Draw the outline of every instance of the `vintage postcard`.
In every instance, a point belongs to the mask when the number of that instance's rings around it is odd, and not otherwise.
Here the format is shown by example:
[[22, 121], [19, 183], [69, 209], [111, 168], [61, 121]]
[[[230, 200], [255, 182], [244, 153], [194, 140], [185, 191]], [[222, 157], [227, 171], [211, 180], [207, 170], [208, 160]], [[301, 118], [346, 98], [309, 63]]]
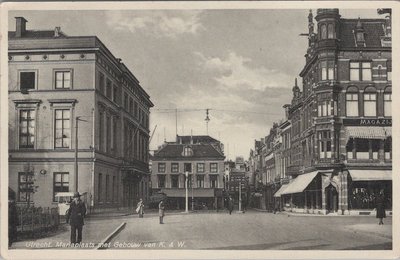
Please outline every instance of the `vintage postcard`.
[[362, 258], [399, 258], [397, 211], [399, 199], [398, 188], [396, 140], [393, 136], [399, 132], [391, 118], [399, 116], [396, 101], [400, 97], [391, 82], [399, 83], [398, 36], [399, 2], [183, 2], [2, 3], [1, 9], [1, 256], [7, 259], [109, 259], [169, 259]]

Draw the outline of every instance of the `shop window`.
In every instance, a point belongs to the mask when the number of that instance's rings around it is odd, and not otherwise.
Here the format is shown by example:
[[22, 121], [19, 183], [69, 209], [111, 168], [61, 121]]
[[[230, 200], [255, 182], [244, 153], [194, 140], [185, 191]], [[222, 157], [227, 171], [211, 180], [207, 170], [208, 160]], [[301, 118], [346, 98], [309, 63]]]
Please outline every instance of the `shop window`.
[[158, 188], [165, 188], [165, 182], [166, 176], [164, 175], [158, 175]]
[[384, 141], [384, 147], [385, 159], [387, 160], [391, 160], [392, 158], [392, 139], [391, 137], [387, 137]]
[[177, 163], [171, 163], [171, 172], [176, 173], [180, 172], [179, 171], [179, 164]]
[[369, 150], [369, 146], [370, 144], [368, 139], [356, 139], [356, 158], [359, 159], [370, 159]]
[[204, 188], [204, 175], [197, 175], [197, 188]]
[[354, 152], [355, 154], [355, 148], [354, 139], [352, 138], [350, 138], [347, 143], [346, 146], [347, 159], [355, 159]]
[[380, 141], [382, 140], [377, 139], [373, 139], [369, 141], [371, 142], [370, 146], [371, 144], [372, 159], [378, 159], [379, 150], [380, 146]]
[[392, 94], [390, 93], [384, 93], [384, 116], [386, 116], [391, 117], [392, 115]]

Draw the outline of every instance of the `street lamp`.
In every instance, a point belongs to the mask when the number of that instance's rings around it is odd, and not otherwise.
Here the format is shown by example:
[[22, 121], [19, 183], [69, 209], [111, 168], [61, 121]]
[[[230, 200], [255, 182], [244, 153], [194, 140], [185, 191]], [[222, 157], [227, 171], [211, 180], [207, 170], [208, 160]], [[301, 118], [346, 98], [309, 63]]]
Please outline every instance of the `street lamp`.
[[189, 172], [187, 171], [185, 171], [186, 180], [185, 181], [186, 185], [185, 186], [185, 213], [188, 213], [188, 180]]
[[75, 147], [74, 151], [75, 155], [74, 158], [74, 162], [75, 170], [74, 168], [75, 178], [75, 191], [78, 192], [78, 122], [81, 121], [87, 122], [87, 121], [80, 118], [80, 116], [78, 116], [74, 119], [76, 119], [75, 126]]

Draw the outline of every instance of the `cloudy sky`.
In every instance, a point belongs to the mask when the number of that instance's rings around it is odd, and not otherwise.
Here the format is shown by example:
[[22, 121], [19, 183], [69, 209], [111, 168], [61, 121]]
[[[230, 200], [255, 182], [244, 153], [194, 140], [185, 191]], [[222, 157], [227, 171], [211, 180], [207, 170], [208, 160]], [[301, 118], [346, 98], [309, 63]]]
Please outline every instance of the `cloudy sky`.
[[[9, 30], [15, 30], [14, 16], [24, 16], [28, 21], [27, 29], [52, 29], [56, 26], [61, 26], [62, 31], [71, 36], [97, 35], [116, 57], [120, 57], [136, 76], [145, 90], [149, 93], [154, 104], [151, 115], [151, 132], [158, 125], [150, 146], [153, 150], [165, 140], [172, 141], [175, 136], [175, 112], [167, 109], [178, 109], [178, 135], [206, 135], [206, 108], [210, 109], [209, 135], [224, 142], [226, 155], [230, 158], [241, 155], [247, 158], [255, 140], [267, 135], [272, 124], [281, 120], [284, 115], [282, 106], [291, 101], [291, 89], [305, 62], [304, 56], [307, 45], [307, 38], [298, 35], [308, 31], [307, 17], [309, 10], [265, 10], [133, 10], [111, 11], [14, 11], [9, 13]], [[376, 9], [369, 10], [340, 10], [343, 18], [377, 18]]]

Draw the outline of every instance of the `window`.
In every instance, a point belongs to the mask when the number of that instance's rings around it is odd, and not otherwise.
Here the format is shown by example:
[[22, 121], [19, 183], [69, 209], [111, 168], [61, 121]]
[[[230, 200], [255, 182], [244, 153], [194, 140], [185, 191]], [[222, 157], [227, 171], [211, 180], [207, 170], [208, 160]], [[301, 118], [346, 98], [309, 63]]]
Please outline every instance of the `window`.
[[111, 119], [109, 115], [107, 115], [106, 118], [106, 151], [109, 152], [111, 151]]
[[356, 158], [359, 159], [369, 159], [370, 157], [369, 152], [369, 148], [370, 144], [368, 139], [361, 139], [357, 138], [355, 139], [356, 153]]
[[334, 25], [332, 24], [328, 24], [328, 39], [332, 39], [335, 38], [334, 33]]
[[347, 93], [346, 96], [346, 116], [357, 116], [359, 115], [358, 106], [358, 93]]
[[19, 131], [19, 147], [22, 148], [34, 148], [35, 134], [35, 111], [33, 110], [20, 110]]
[[392, 159], [392, 139], [391, 137], [387, 137], [384, 141], [384, 147], [385, 159], [388, 160]]
[[204, 175], [197, 175], [197, 188], [204, 188]]
[[380, 146], [380, 141], [382, 140], [376, 139], [371, 139], [370, 142], [372, 155], [372, 159], [378, 159], [378, 155]]
[[128, 109], [128, 95], [129, 94], [125, 93], [124, 98], [124, 107], [127, 111]]
[[71, 88], [71, 71], [69, 70], [67, 71], [56, 71], [55, 74], [55, 88], [58, 89], [67, 89]]
[[210, 172], [213, 173], [217, 173], [218, 171], [218, 167], [217, 163], [210, 163]]
[[[377, 73], [376, 78], [377, 76], [378, 80], [381, 80], [386, 76], [385, 71], [382, 66], [383, 65], [378, 65], [377, 68]], [[374, 76], [375, 78], [375, 75]]]
[[389, 60], [387, 62], [387, 79], [388, 81], [392, 81], [392, 62], [393, 61]]
[[113, 203], [115, 201], [117, 201], [116, 186], [116, 176], [113, 176], [112, 181], [112, 199]]
[[118, 88], [115, 84], [113, 87], [113, 101], [116, 103], [120, 102], [119, 101], [119, 95]]
[[171, 188], [179, 188], [179, 175], [171, 175]]
[[183, 156], [193, 156], [193, 151], [191, 147], [187, 146], [185, 148], [184, 146]]
[[139, 115], [138, 108], [138, 104], [135, 100], [134, 105], [134, 114], [137, 119]]
[[133, 100], [134, 99], [130, 98], [129, 103], [129, 113], [133, 114]]
[[71, 137], [70, 118], [70, 110], [68, 109], [58, 109], [56, 110], [55, 111], [55, 137], [54, 144], [55, 148], [69, 148], [70, 146]]
[[106, 82], [106, 95], [110, 100], [112, 97], [112, 84], [111, 80], [107, 79]]
[[203, 163], [197, 163], [197, 172], [200, 173], [204, 173], [205, 169], [205, 164]]
[[163, 173], [165, 173], [166, 164], [164, 163], [158, 163], [158, 172]]
[[355, 159], [355, 146], [354, 139], [352, 138], [350, 138], [347, 143], [346, 146], [347, 159]]
[[158, 188], [165, 188], [165, 182], [166, 176], [164, 175], [158, 175]]
[[318, 116], [322, 117], [331, 115], [331, 102], [328, 100], [320, 102], [319, 101], [318, 108]]
[[326, 39], [327, 37], [327, 29], [325, 24], [322, 24], [320, 30], [320, 39]]
[[377, 108], [376, 105], [376, 93], [364, 93], [364, 116], [368, 116], [375, 117]]
[[55, 196], [58, 192], [69, 192], [69, 173], [67, 172], [56, 172], [54, 173], [53, 184], [53, 201], [56, 201]]
[[32, 71], [23, 71], [25, 72], [20, 72], [19, 77], [20, 75], [20, 90], [36, 89], [36, 72]]
[[98, 201], [101, 202], [103, 198], [102, 197], [103, 190], [102, 189], [102, 173], [99, 173], [98, 178], [98, 191], [97, 189], [98, 197]]
[[19, 172], [18, 175], [18, 201], [23, 202], [30, 200], [30, 198], [33, 193], [34, 176], [33, 172]]
[[99, 89], [102, 94], [104, 94], [105, 88], [105, 79], [104, 74], [100, 72], [99, 75]]
[[180, 172], [179, 171], [179, 164], [177, 163], [171, 163], [171, 172], [176, 173]]
[[366, 81], [370, 81], [372, 80], [371, 71], [371, 63], [369, 62], [350, 62], [350, 80], [355, 81], [361, 81], [359, 80]]
[[105, 191], [105, 200], [108, 201], [109, 201], [109, 184], [110, 186], [109, 179], [109, 175], [106, 175], [106, 181], [105, 186], [106, 184]]
[[192, 164], [190, 163], [184, 163], [184, 171], [187, 172], [192, 172]]
[[218, 175], [210, 175], [210, 187], [213, 188], [218, 188]]
[[332, 152], [331, 143], [332, 143], [331, 138], [331, 132], [329, 131], [320, 131], [319, 134], [319, 149], [320, 159], [331, 158], [331, 150]]
[[390, 116], [391, 118], [392, 114], [391, 109], [392, 98], [392, 94], [390, 93], [384, 93], [384, 116]]
[[104, 118], [104, 114], [101, 110], [99, 113], [99, 150], [102, 151], [103, 151], [104, 147]]
[[334, 62], [332, 61], [322, 61], [321, 64], [321, 80], [333, 80], [334, 78]]
[[114, 117], [113, 124], [113, 145], [112, 149], [115, 154], [117, 154], [118, 148], [117, 149], [118, 139], [118, 128], [119, 130], [118, 122], [116, 117]]
[[[190, 189], [193, 185], [193, 178], [192, 174], [189, 174], [187, 178], [188, 189], [189, 187]], [[185, 189], [186, 187], [186, 174], [185, 176]]]

